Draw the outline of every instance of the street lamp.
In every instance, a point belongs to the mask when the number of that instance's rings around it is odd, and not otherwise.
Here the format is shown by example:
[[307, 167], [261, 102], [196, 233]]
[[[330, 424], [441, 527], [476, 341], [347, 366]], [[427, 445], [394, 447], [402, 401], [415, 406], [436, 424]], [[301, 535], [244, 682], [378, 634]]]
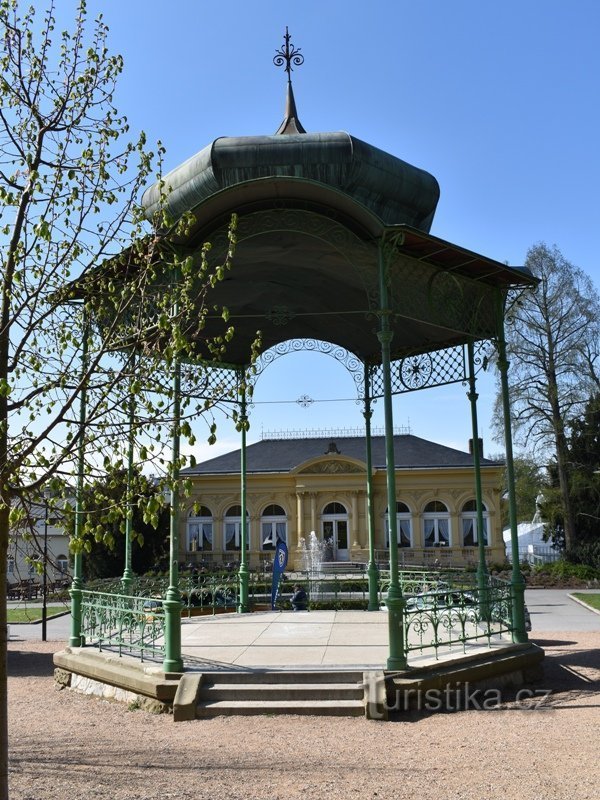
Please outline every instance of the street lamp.
[[44, 501], [44, 528], [43, 561], [42, 605], [42, 641], [47, 642], [47, 574], [48, 552], [48, 500], [51, 494], [49, 489], [44, 489], [43, 493]]

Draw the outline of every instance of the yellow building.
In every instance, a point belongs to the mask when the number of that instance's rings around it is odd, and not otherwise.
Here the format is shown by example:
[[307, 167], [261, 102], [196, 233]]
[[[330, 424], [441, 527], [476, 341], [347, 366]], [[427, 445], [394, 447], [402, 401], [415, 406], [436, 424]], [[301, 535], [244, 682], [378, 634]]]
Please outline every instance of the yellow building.
[[[366, 446], [364, 437], [279, 438], [265, 439], [247, 447], [247, 507], [249, 564], [256, 568], [270, 562], [278, 536], [288, 543], [290, 568], [301, 568], [303, 548], [313, 530], [325, 546], [325, 560], [333, 562], [365, 562], [369, 561]], [[475, 565], [477, 558], [477, 528], [473, 453], [460, 451], [410, 435], [394, 436], [396, 478], [399, 564]], [[182, 477], [191, 478], [193, 487], [181, 521], [180, 554], [185, 563], [232, 564], [239, 560], [241, 525], [240, 488], [240, 451], [234, 451], [183, 470]], [[500, 502], [504, 463], [481, 458], [481, 474], [487, 563], [504, 560]], [[382, 566], [388, 561], [385, 437], [376, 435], [372, 439], [372, 496], [375, 557]]]

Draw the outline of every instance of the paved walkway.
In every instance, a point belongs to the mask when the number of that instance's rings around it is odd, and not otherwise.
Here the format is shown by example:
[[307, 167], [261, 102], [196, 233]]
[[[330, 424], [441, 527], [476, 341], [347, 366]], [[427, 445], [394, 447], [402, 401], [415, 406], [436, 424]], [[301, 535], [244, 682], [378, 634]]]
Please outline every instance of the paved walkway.
[[[201, 663], [203, 669], [222, 669], [226, 666], [251, 667], [352, 667], [382, 669], [388, 656], [388, 618], [386, 612], [332, 611], [290, 612], [260, 612], [243, 616], [232, 614], [186, 619], [182, 623], [182, 651], [189, 664]], [[600, 616], [571, 600], [568, 591], [533, 589], [526, 592], [526, 600], [531, 616], [533, 630], [529, 636], [534, 640], [546, 631], [600, 631]], [[70, 614], [47, 622], [48, 640], [68, 641], [70, 630]], [[10, 640], [41, 639], [41, 625], [10, 625]], [[409, 656], [409, 663], [414, 666], [436, 661], [433, 650], [414, 651]], [[439, 650], [438, 657], [444, 660], [463, 656], [465, 651], [459, 642], [450, 649]], [[465, 653], [469, 654], [488, 649], [487, 640], [467, 645]], [[505, 647], [511, 641], [505, 637], [492, 639], [491, 648]]]
[[[259, 612], [248, 615], [227, 614], [183, 620], [182, 629], [182, 652], [187, 663], [193, 665], [201, 663], [204, 670], [218, 670], [227, 665], [255, 668], [349, 668], [384, 669], [389, 654], [388, 637], [388, 616], [386, 612], [346, 611], [312, 611], [302, 612], [284, 611], [280, 612]], [[437, 657], [432, 647], [409, 654], [409, 663], [414, 666], [449, 660], [467, 655], [504, 647], [512, 643], [510, 638], [497, 636], [489, 642], [486, 638], [464, 645], [457, 641], [450, 647], [439, 648]], [[458, 630], [453, 633], [457, 638], [461, 634]], [[429, 630], [426, 635], [428, 641], [432, 634]], [[447, 633], [440, 631], [440, 637]]]
[[532, 630], [530, 637], [535, 638], [536, 634], [540, 632], [560, 631], [569, 632], [585, 632], [600, 631], [600, 615], [582, 606], [567, 596], [575, 592], [584, 594], [588, 591], [598, 593], [598, 590], [569, 590], [547, 589], [531, 589], [526, 591], [525, 596], [526, 603], [531, 616]]

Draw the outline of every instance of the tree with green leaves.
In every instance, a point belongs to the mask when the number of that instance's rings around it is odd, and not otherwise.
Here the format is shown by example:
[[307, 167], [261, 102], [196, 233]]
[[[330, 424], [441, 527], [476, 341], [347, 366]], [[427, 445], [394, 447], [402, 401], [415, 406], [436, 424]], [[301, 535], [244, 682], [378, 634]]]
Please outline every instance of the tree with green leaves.
[[[21, 11], [20, 0], [0, 0], [0, 693], [0, 796], [7, 797], [6, 634], [6, 563], [10, 529], [43, 486], [58, 489], [75, 471], [83, 453], [87, 479], [101, 478], [108, 469], [125, 469], [133, 451], [138, 461], [168, 462], [163, 431], [171, 424], [177, 394], [179, 433], [194, 441], [191, 420], [221, 398], [207, 387], [205, 364], [197, 364], [190, 343], [201, 337], [208, 312], [222, 316], [222, 333], [204, 344], [211, 358], [221, 359], [233, 332], [226, 309], [218, 309], [206, 299], [230, 267], [236, 240], [232, 225], [229, 250], [219, 265], [208, 264], [208, 244], [195, 262], [173, 244], [188, 228], [190, 216], [174, 221], [160, 211], [151, 225], [145, 222], [137, 201], [148, 179], [160, 178], [163, 150], [148, 151], [143, 133], [130, 141], [127, 119], [113, 106], [113, 93], [124, 62], [108, 52], [106, 27], [100, 18], [88, 21], [85, 0], [80, 0], [72, 31], [56, 33], [53, 1], [43, 15], [33, 7]], [[156, 524], [162, 510], [158, 498], [151, 496], [145, 513]], [[75, 550], [91, 550], [91, 540], [82, 535], [71, 544]], [[180, 391], [176, 391], [170, 375], [183, 364]], [[86, 398], [85, 425], [79, 417], [82, 393]], [[112, 531], [109, 527], [96, 532], [94, 538], [111, 538]], [[171, 482], [185, 459], [171, 468]], [[214, 425], [209, 419], [209, 436], [214, 438]]]
[[[123, 510], [129, 508], [131, 512], [131, 549], [132, 569], [135, 575], [142, 575], [159, 565], [169, 562], [169, 507], [161, 507], [156, 526], [148, 515], [148, 501], [160, 495], [160, 488], [155, 481], [142, 474], [138, 467], [130, 476], [126, 470], [113, 468], [103, 477], [86, 486], [83, 498], [83, 506], [85, 511], [83, 535], [91, 542], [91, 550], [86, 555], [84, 570], [87, 579], [122, 577], [124, 564], [126, 515]], [[65, 523], [72, 528], [74, 520], [71, 514]]]
[[[596, 393], [588, 401], [582, 415], [571, 421], [567, 445], [567, 450], [569, 469], [569, 494], [575, 529], [575, 536], [566, 553], [568, 559], [577, 562], [587, 563], [598, 568], [600, 564], [600, 394]], [[564, 520], [562, 504], [560, 498], [556, 465], [552, 464], [549, 470], [555, 485], [545, 493], [542, 508], [543, 517], [547, 524], [548, 532], [553, 541], [564, 544]]]
[[[540, 460], [556, 462], [556, 471], [564, 524], [564, 535], [567, 548], [571, 547], [576, 537], [575, 522], [569, 492], [569, 463], [567, 433], [569, 424], [581, 411], [592, 390], [598, 387], [598, 346], [600, 342], [600, 304], [598, 295], [590, 279], [583, 271], [567, 261], [556, 247], [539, 244], [529, 249], [525, 264], [540, 282], [536, 289], [522, 293], [509, 311], [506, 329], [507, 353], [510, 364], [509, 374], [510, 396], [516, 443], [533, 452]], [[501, 401], [499, 396], [496, 404], [499, 409]], [[498, 439], [502, 433], [498, 424]], [[501, 420], [499, 412], [494, 418]]]
[[582, 415], [571, 422], [568, 446], [569, 463], [571, 467], [570, 491], [576, 530], [576, 544], [600, 541], [600, 393], [596, 393], [589, 400]]

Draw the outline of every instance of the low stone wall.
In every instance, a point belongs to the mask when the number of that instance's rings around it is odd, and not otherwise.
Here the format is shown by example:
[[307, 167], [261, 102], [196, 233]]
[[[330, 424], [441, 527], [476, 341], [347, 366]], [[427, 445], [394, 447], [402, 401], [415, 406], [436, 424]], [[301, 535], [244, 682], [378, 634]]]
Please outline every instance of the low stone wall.
[[[494, 691], [496, 699], [504, 686], [521, 686], [541, 678], [544, 651], [533, 643], [508, 645], [499, 651], [454, 658], [449, 661], [393, 673], [385, 670], [363, 672], [365, 714], [370, 719], [387, 720], [390, 712], [404, 711], [414, 707], [423, 707], [420, 700], [435, 700], [439, 711], [444, 701], [458, 702], [460, 692], [464, 693], [463, 702], [480, 702], [480, 693]], [[55, 654], [55, 682], [60, 687], [118, 702], [153, 713], [173, 713], [175, 721], [195, 719], [198, 694], [203, 680], [202, 672], [164, 673], [158, 665], [147, 665], [127, 656], [120, 657], [88, 648], [67, 648]]]
[[127, 703], [133, 707], [140, 708], [153, 713], [171, 713], [181, 674], [164, 673], [159, 666], [145, 664], [129, 656], [120, 657], [112, 653], [102, 652], [89, 648], [67, 648], [54, 654], [55, 674], [55, 681], [59, 688], [69, 688], [76, 691], [110, 700]]

